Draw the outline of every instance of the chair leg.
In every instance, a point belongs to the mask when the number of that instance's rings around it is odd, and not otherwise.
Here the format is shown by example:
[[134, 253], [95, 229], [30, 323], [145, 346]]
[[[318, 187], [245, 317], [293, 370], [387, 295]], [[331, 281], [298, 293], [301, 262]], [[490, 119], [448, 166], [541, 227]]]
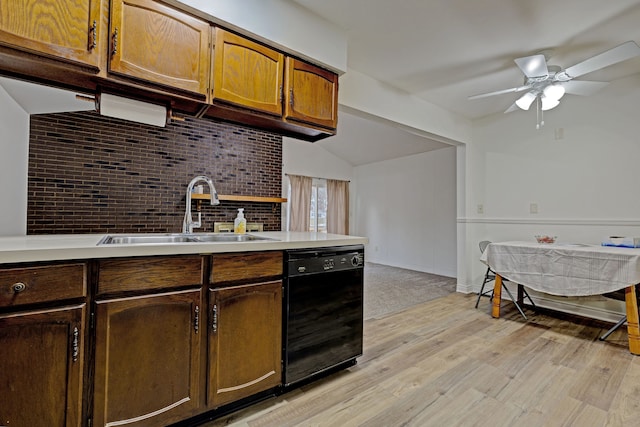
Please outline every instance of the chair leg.
[[537, 310], [537, 307], [528, 293], [524, 287], [525, 286], [522, 286], [523, 294], [524, 292], [524, 297], [527, 298], [530, 302], [534, 310]]
[[486, 284], [486, 283], [487, 282], [483, 283], [481, 288], [478, 294], [477, 300], [476, 301], [475, 308], [477, 309], [481, 298], [483, 294], [484, 288]]
[[486, 284], [492, 280], [489, 279], [489, 275], [490, 271], [489, 268], [488, 268], [485, 274], [484, 280], [479, 293], [478, 292], [478, 297], [475, 306], [476, 310], [478, 308], [479, 302], [482, 296], [489, 292], [488, 290], [485, 294], [484, 289]]
[[603, 341], [617, 329], [623, 325], [627, 320], [627, 316], [624, 316], [620, 321], [599, 338], [600, 341]]
[[484, 288], [486, 284], [488, 281], [488, 276], [489, 270], [486, 271], [483, 283], [480, 290], [478, 294], [478, 297], [475, 306], [476, 310], [478, 308], [479, 302], [481, 298], [484, 293]]
[[528, 320], [525, 314], [516, 300], [511, 293], [504, 283], [502, 285], [505, 290], [516, 307], [525, 320]]

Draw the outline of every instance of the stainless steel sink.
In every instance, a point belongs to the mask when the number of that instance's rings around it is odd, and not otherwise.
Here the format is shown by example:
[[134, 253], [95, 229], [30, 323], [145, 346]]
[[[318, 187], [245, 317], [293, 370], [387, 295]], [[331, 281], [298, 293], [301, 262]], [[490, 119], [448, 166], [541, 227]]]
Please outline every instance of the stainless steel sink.
[[245, 242], [249, 241], [270, 240], [275, 240], [269, 238], [259, 237], [254, 235], [248, 234], [217, 233], [212, 234], [195, 234], [193, 235], [198, 241], [203, 242]]
[[268, 238], [260, 237], [249, 234], [215, 233], [209, 234], [145, 234], [123, 235], [107, 235], [98, 242], [98, 245], [127, 244], [131, 245], [150, 244], [194, 243], [234, 242], [244, 242], [264, 240], [275, 240]]
[[151, 235], [138, 234], [138, 235], [107, 236], [105, 236], [97, 245], [122, 244], [157, 244], [174, 243], [197, 242], [193, 237], [181, 234]]

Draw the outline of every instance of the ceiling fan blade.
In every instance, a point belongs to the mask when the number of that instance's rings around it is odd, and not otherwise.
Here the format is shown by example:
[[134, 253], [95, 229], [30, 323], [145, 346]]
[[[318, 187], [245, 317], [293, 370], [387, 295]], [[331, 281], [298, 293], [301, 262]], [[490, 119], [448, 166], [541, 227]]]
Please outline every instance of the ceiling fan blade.
[[515, 102], [508, 108], [508, 109], [504, 111], [505, 114], [508, 113], [515, 111], [520, 110], [520, 109]]
[[575, 80], [571, 81], [563, 82], [561, 84], [565, 89], [568, 94], [578, 95], [583, 96], [587, 96], [591, 95], [610, 83], [606, 82], [587, 81]]
[[565, 73], [571, 78], [575, 78], [580, 76], [632, 58], [640, 55], [640, 47], [633, 41], [629, 41], [618, 46], [590, 58], [575, 65], [565, 69]]
[[515, 93], [530, 89], [532, 87], [528, 85], [523, 85], [525, 86], [521, 86], [502, 90], [487, 93], [471, 96], [467, 98], [470, 100], [477, 99], [487, 97], [504, 94], [511, 93]]
[[518, 58], [514, 60], [515, 62], [525, 75], [525, 76], [529, 78], [540, 77], [548, 76], [548, 70], [545, 58], [543, 54], [539, 54], [526, 57]]

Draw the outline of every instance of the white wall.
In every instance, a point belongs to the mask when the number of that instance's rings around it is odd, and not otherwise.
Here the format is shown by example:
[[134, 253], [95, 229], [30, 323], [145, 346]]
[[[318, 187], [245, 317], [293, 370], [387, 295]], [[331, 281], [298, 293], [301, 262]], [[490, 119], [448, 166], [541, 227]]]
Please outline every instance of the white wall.
[[356, 202], [356, 234], [366, 236], [370, 239], [367, 259], [372, 262], [452, 277], [456, 276], [456, 146], [416, 155], [355, 167], [355, 177], [357, 185]]
[[[536, 234], [550, 234], [558, 236], [558, 242], [599, 244], [604, 237], [611, 235], [640, 236], [640, 199], [637, 195], [640, 182], [637, 171], [640, 160], [640, 129], [637, 111], [640, 94], [640, 81], [635, 83], [636, 90], [621, 89], [621, 80], [600, 93], [588, 97], [564, 96], [560, 106], [545, 113], [545, 127], [535, 130], [535, 111], [520, 111], [475, 122], [473, 128], [473, 142], [465, 147], [465, 208], [458, 220], [465, 246], [459, 248], [459, 259], [465, 259], [461, 269], [465, 274], [458, 277], [460, 292], [478, 288], [485, 268], [478, 260], [480, 254], [477, 245], [480, 240], [502, 241], [513, 240], [533, 241]], [[538, 214], [530, 213], [530, 203], [538, 204]], [[484, 205], [484, 214], [477, 213], [478, 204]], [[631, 79], [640, 80], [640, 76]]]
[[0, 236], [26, 235], [28, 150], [29, 126], [29, 116], [7, 93], [0, 85], [0, 199]]

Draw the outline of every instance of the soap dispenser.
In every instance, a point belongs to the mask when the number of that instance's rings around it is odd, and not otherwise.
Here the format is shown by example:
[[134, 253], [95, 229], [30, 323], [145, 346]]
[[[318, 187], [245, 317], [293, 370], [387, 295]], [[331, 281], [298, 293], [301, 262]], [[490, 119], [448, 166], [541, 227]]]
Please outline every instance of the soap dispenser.
[[244, 217], [243, 208], [239, 208], [237, 216], [234, 222], [234, 233], [239, 234], [245, 234], [246, 232], [246, 220]]

